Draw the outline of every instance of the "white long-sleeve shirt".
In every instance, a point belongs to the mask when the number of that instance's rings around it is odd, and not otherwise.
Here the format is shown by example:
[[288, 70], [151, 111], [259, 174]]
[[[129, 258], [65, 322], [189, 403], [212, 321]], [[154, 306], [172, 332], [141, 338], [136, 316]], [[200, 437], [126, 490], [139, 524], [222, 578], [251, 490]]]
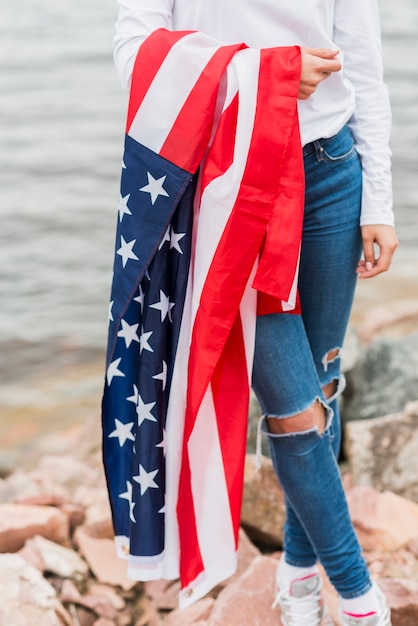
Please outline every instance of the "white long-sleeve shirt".
[[353, 133], [363, 169], [363, 188], [361, 224], [393, 224], [391, 172], [391, 152], [389, 146], [391, 115], [387, 89], [384, 83], [379, 14], [376, 0], [255, 0], [118, 0], [119, 10], [115, 41], [115, 61], [123, 86], [128, 90], [136, 53], [143, 40], [156, 29], [162, 27], [172, 30], [199, 30], [226, 44], [244, 42], [251, 47], [262, 48], [295, 45], [339, 49], [343, 69], [321, 82], [314, 94], [309, 99], [298, 102], [301, 134], [303, 145], [317, 139], [331, 137], [348, 123]]

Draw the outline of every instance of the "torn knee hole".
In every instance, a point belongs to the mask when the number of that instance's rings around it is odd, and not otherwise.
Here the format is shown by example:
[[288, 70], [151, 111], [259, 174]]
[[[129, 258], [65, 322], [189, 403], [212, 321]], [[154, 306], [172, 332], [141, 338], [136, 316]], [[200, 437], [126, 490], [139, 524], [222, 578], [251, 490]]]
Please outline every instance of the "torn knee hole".
[[325, 373], [328, 369], [328, 365], [332, 363], [338, 359], [342, 357], [342, 349], [340, 348], [336, 348], [331, 350], [326, 353], [322, 360], [322, 361]]

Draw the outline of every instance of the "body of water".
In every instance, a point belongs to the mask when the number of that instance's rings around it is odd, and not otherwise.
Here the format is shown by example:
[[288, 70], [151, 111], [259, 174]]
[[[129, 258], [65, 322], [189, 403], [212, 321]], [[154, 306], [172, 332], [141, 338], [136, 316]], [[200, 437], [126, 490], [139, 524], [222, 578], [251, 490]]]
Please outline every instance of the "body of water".
[[[7, 403], [40, 375], [61, 376], [61, 369], [103, 358], [106, 340], [107, 304], [110, 283], [126, 102], [113, 66], [112, 41], [117, 5], [109, 0], [72, 0], [62, 3], [51, 0], [2, 0], [0, 8], [0, 396]], [[354, 314], [358, 316], [370, 305], [404, 297], [418, 297], [418, 157], [415, 147], [418, 137], [418, 3], [414, 0], [380, 0], [386, 72], [393, 108], [394, 185], [398, 232], [401, 244], [391, 274], [359, 287]]]

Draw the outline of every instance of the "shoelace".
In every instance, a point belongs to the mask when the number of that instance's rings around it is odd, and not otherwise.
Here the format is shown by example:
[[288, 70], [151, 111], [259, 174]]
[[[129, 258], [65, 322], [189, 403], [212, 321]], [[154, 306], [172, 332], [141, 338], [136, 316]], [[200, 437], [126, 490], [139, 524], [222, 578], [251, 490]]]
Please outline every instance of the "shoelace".
[[286, 618], [291, 619], [291, 625], [289, 622], [289, 626], [306, 626], [306, 624], [311, 623], [316, 619], [319, 626], [322, 616], [322, 612], [319, 603], [319, 598], [317, 594], [307, 595], [301, 598], [296, 598], [283, 591], [279, 591], [276, 595], [272, 608], [274, 608], [279, 605], [286, 614]]

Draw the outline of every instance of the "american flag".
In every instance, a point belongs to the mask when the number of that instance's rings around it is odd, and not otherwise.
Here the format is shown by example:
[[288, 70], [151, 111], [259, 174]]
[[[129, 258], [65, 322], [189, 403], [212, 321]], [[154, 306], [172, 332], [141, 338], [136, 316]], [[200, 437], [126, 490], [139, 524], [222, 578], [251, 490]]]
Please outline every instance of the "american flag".
[[181, 577], [180, 607], [188, 606], [235, 571], [242, 491], [248, 408], [256, 313], [295, 309], [297, 272], [303, 211], [303, 174], [296, 101], [301, 57], [297, 48], [252, 50], [243, 45], [225, 46], [201, 33], [157, 30], [140, 46], [133, 73], [122, 172], [111, 299], [106, 380], [103, 401], [103, 452], [118, 554], [128, 560], [128, 576], [137, 580]]

